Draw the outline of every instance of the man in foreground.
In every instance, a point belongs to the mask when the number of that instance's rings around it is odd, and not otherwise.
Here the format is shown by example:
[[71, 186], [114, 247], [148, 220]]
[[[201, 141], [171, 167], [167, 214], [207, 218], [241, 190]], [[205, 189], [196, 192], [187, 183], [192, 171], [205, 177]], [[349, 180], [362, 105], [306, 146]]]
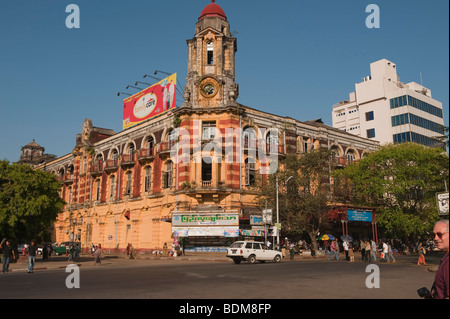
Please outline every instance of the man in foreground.
[[439, 220], [435, 225], [433, 231], [434, 241], [438, 248], [439, 249], [445, 252], [445, 254], [441, 260], [440, 265], [436, 273], [435, 280], [432, 291], [433, 297], [435, 299], [449, 299], [449, 220]]

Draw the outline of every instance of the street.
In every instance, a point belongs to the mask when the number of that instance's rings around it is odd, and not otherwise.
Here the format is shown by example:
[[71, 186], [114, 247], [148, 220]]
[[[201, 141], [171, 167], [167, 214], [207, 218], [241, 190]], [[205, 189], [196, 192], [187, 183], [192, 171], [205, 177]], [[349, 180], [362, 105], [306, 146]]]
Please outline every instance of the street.
[[[63, 268], [57, 269], [37, 270], [32, 274], [18, 271], [0, 275], [0, 299], [42, 298], [87, 299], [265, 299], [419, 299], [416, 290], [424, 286], [430, 289], [436, 272], [427, 271], [428, 266], [416, 266], [417, 256], [397, 256], [397, 263], [373, 263], [379, 268], [379, 288], [367, 288], [366, 279], [374, 274], [365, 267], [371, 264], [357, 260], [354, 264], [344, 260], [336, 261], [329, 261], [325, 258], [311, 259], [302, 259], [298, 257], [293, 261], [286, 259], [278, 264], [269, 262], [253, 264], [244, 263], [236, 265], [226, 258], [220, 261], [169, 261], [129, 259], [113, 260], [104, 259], [100, 266], [94, 266], [92, 262], [79, 266], [79, 288], [66, 288], [66, 279], [72, 274]], [[427, 265], [435, 266], [439, 265], [440, 254], [427, 255]]]

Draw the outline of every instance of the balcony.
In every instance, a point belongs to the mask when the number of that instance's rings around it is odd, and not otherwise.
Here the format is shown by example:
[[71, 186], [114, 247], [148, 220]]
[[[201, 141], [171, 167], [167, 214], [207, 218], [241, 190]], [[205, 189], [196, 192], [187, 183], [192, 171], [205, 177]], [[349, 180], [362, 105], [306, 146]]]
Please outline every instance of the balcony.
[[62, 178], [63, 183], [67, 185], [72, 184], [74, 181], [74, 175], [72, 174], [65, 174]]
[[155, 157], [155, 149], [153, 148], [149, 148], [147, 149], [143, 149], [139, 150], [138, 157], [138, 159], [141, 163], [146, 162], [153, 161]]
[[132, 154], [125, 154], [121, 156], [121, 163], [120, 163], [122, 167], [129, 166], [134, 166], [136, 162], [136, 154], [134, 153]]
[[161, 157], [161, 155], [165, 155], [170, 154], [171, 150], [174, 149], [175, 151], [176, 147], [176, 143], [177, 145], [178, 141], [166, 141], [168, 142], [163, 142], [160, 144], [158, 153]]
[[338, 157], [336, 156], [332, 158], [331, 161], [332, 166], [337, 167], [344, 167], [348, 165], [348, 162], [346, 158], [344, 157]]
[[119, 161], [117, 159], [113, 159], [111, 160], [106, 160], [104, 170], [107, 171], [114, 171], [118, 169], [119, 165]]
[[103, 161], [100, 161], [92, 163], [89, 169], [89, 172], [91, 176], [98, 176], [103, 174]]

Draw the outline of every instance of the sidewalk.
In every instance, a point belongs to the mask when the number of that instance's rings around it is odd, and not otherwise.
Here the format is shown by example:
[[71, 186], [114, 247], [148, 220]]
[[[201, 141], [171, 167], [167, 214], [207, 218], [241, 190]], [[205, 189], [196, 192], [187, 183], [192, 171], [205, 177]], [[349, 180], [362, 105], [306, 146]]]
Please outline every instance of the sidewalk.
[[[101, 265], [96, 265], [92, 256], [88, 254], [82, 254], [76, 260], [68, 261], [68, 256], [53, 256], [47, 261], [43, 261], [41, 256], [37, 256], [34, 270], [37, 271], [53, 269], [65, 269], [68, 265], [73, 264], [84, 268], [108, 266], [131, 266], [135, 264], [139, 264], [148, 263], [153, 265], [166, 262], [170, 263], [185, 262], [228, 262], [232, 263], [231, 259], [227, 257], [225, 252], [221, 253], [204, 253], [188, 252], [184, 255], [175, 257], [168, 257], [156, 256], [148, 254], [137, 254], [133, 260], [130, 260], [126, 254], [103, 254], [101, 258]], [[283, 258], [283, 262], [295, 262], [308, 261], [327, 262], [331, 263], [336, 262], [345, 262], [345, 256], [340, 253], [340, 261], [333, 260], [328, 261], [328, 256], [320, 255], [314, 258], [309, 255], [296, 255], [292, 261], [289, 257]], [[10, 272], [27, 272], [28, 260], [26, 256], [20, 256], [20, 259], [15, 263], [11, 263], [9, 267]], [[430, 271], [436, 271], [439, 264], [440, 254], [427, 255], [427, 266], [419, 266]], [[397, 263], [409, 263], [414, 266], [418, 257], [414, 255], [395, 255]], [[355, 263], [359, 263], [364, 262], [355, 256]], [[378, 258], [376, 264], [380, 263]]]
[[[80, 267], [97, 267], [105, 265], [131, 265], [130, 263], [134, 261], [140, 262], [151, 261], [173, 262], [182, 261], [227, 262], [231, 262], [232, 260], [226, 257], [226, 253], [188, 253], [184, 256], [172, 257], [153, 256], [148, 254], [138, 255], [135, 256], [134, 260], [130, 260], [125, 254], [105, 254], [101, 256], [101, 265], [96, 265], [92, 256], [88, 254], [82, 254], [74, 260], [69, 261], [67, 256], [51, 256], [48, 261], [43, 261], [42, 256], [37, 256], [34, 268], [34, 271], [53, 269], [64, 269], [71, 264], [75, 264]], [[20, 256], [19, 260], [14, 263], [10, 263], [9, 268], [10, 272], [28, 272], [28, 258], [25, 256]]]

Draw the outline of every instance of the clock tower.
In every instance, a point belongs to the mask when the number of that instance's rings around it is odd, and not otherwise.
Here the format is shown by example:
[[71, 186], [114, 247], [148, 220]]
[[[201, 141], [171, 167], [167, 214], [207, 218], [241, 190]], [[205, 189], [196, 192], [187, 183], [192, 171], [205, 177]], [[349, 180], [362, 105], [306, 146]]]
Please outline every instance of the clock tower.
[[188, 50], [188, 73], [186, 81], [184, 107], [195, 108], [223, 107], [233, 105], [237, 105], [236, 100], [238, 96], [238, 84], [235, 83], [235, 54], [237, 50], [236, 42], [236, 38], [231, 35], [229, 23], [223, 9], [215, 3], [215, 0], [211, 0], [211, 3], [206, 6], [201, 13], [196, 26], [194, 38], [187, 40]]

